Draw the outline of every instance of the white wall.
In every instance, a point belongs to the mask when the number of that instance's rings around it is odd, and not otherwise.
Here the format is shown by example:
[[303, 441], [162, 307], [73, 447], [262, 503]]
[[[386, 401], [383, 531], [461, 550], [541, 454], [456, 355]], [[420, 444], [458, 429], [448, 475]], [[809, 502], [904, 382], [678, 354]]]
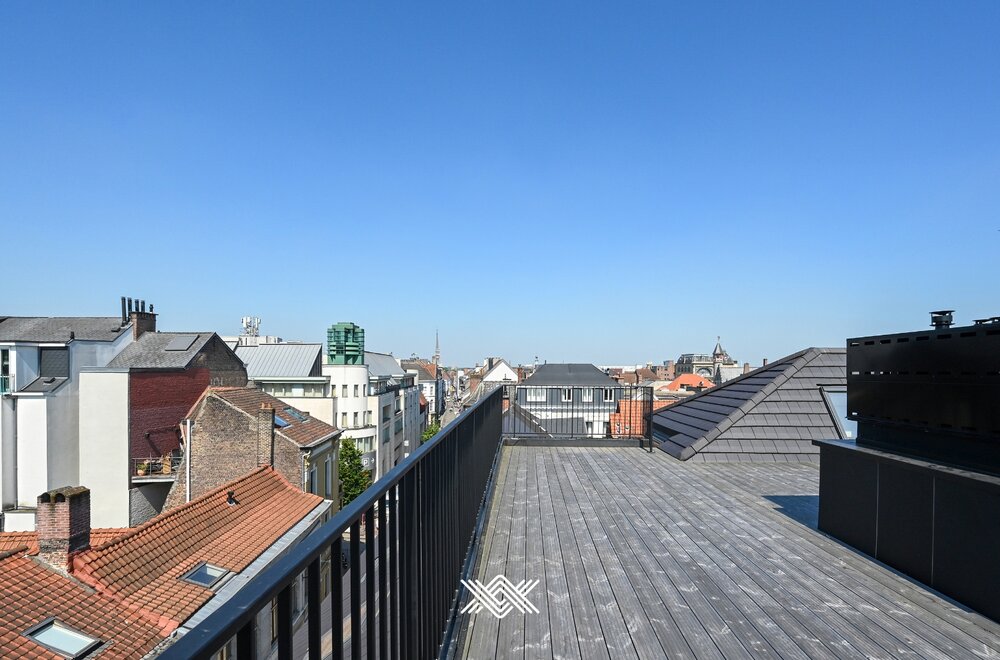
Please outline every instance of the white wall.
[[16, 431], [15, 425], [16, 401], [13, 397], [2, 397], [0, 401], [0, 504], [4, 509], [14, 505], [16, 497], [16, 449], [15, 445]]
[[129, 527], [129, 403], [128, 374], [124, 372], [82, 372], [80, 376], [79, 406], [79, 484], [88, 487], [91, 492], [91, 522], [93, 527]]
[[37, 497], [48, 490], [48, 461], [47, 398], [40, 396], [35, 397], [19, 397], [17, 404], [18, 409], [16, 418], [17, 488], [16, 502], [18, 506], [34, 508], [37, 502]]
[[307, 413], [312, 417], [331, 425], [337, 426], [334, 420], [336, 404], [334, 399], [327, 397], [289, 397], [283, 396], [278, 398], [282, 401], [297, 409]]
[[515, 383], [517, 382], [517, 373], [505, 363], [500, 363], [488, 374], [483, 379], [484, 382], [498, 382], [509, 381]]

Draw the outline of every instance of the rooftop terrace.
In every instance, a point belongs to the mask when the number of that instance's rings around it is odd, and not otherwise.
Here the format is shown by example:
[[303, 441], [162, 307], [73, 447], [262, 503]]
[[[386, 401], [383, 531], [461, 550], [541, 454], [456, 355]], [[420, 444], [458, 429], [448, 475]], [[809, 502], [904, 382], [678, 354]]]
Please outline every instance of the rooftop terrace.
[[[252, 580], [228, 604], [195, 626], [162, 655], [165, 660], [209, 659], [233, 637], [238, 657], [249, 657], [255, 636], [253, 617], [276, 602], [278, 658], [575, 658], [791, 658], [912, 657], [945, 658], [1000, 657], [1000, 625], [817, 530], [819, 471], [813, 462], [684, 462], [632, 439], [543, 439], [503, 445], [504, 393], [498, 388], [484, 397], [285, 556]], [[459, 578], [489, 581], [501, 574], [513, 582], [540, 581], [526, 596], [539, 613], [512, 611], [500, 620], [488, 611], [463, 613], [472, 596]], [[309, 604], [302, 628], [294, 628], [290, 594], [300, 574], [306, 577]], [[330, 595], [321, 600], [321, 554], [345, 558], [344, 571], [329, 582]]]
[[541, 580], [528, 598], [541, 612], [524, 615], [515, 610], [501, 620], [487, 613], [461, 615], [451, 658], [810, 657], [1000, 657], [1000, 626], [816, 530], [819, 469], [808, 463], [684, 464], [660, 452], [647, 453], [637, 448], [503, 447], [495, 487], [473, 577], [486, 581], [502, 573], [515, 583], [523, 579]]

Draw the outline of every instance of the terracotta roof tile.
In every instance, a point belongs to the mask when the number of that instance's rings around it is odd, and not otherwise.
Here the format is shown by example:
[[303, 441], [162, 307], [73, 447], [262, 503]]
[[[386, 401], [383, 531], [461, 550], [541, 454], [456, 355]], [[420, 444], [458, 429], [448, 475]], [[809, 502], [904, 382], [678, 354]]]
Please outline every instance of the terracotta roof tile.
[[[165, 635], [176, 628], [212, 597], [211, 590], [179, 578], [202, 560], [237, 573], [241, 571], [324, 500], [320, 497], [298, 490], [270, 467], [262, 467], [241, 478], [161, 515], [113, 540], [76, 555], [73, 559], [73, 575], [103, 594], [139, 612], [148, 620], [156, 623]], [[231, 489], [238, 504], [227, 504], [227, 493]]]
[[681, 389], [696, 388], [702, 388], [707, 389], [715, 386], [712, 381], [693, 373], [687, 373], [679, 376], [666, 385], [666, 389], [672, 391], [677, 391]]
[[[27, 547], [27, 554], [32, 555], [38, 554], [38, 543], [37, 532], [32, 531], [28, 532], [12, 532], [0, 533], [0, 552], [12, 550], [23, 546]], [[90, 533], [91, 545], [96, 546], [107, 542], [129, 531], [129, 528], [93, 528]]]
[[0, 601], [0, 657], [50, 658], [61, 660], [63, 656], [50, 651], [23, 635], [24, 631], [50, 617], [54, 617], [69, 626], [105, 643], [98, 652], [100, 658], [117, 659], [141, 658], [157, 644], [162, 637], [158, 629], [132, 611], [27, 557], [9, 554], [0, 558], [0, 592], [4, 596]]

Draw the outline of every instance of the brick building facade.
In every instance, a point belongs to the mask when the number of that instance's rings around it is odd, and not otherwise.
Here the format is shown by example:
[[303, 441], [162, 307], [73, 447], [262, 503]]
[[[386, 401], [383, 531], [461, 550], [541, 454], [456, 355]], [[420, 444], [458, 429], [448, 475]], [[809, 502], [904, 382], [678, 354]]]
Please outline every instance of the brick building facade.
[[[262, 465], [270, 465], [289, 482], [305, 490], [336, 501], [339, 489], [337, 462], [339, 458], [339, 438], [341, 431], [296, 409], [256, 388], [213, 388], [206, 390], [190, 411], [189, 416], [193, 423], [188, 455], [190, 466], [181, 466], [166, 501], [165, 510], [179, 505]], [[188, 471], [192, 480], [188, 488]]]

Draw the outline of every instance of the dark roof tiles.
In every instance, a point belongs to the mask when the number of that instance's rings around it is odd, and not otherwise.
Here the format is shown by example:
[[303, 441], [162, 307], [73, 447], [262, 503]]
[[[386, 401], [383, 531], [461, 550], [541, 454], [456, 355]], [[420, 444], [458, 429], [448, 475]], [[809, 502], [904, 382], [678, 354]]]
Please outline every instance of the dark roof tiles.
[[69, 342], [71, 332], [76, 340], [99, 341], [113, 341], [122, 335], [126, 330], [131, 331], [130, 323], [123, 327], [119, 317], [0, 317], [0, 341], [47, 342]]
[[846, 387], [846, 351], [842, 349], [810, 348], [774, 362], [733, 380], [688, 398], [653, 415], [653, 430], [662, 450], [681, 460], [687, 460], [701, 453], [735, 456], [768, 454], [792, 456], [797, 460], [814, 460], [811, 456], [817, 452], [810, 439], [839, 438], [840, 430], [823, 398], [820, 387], [824, 385]]

